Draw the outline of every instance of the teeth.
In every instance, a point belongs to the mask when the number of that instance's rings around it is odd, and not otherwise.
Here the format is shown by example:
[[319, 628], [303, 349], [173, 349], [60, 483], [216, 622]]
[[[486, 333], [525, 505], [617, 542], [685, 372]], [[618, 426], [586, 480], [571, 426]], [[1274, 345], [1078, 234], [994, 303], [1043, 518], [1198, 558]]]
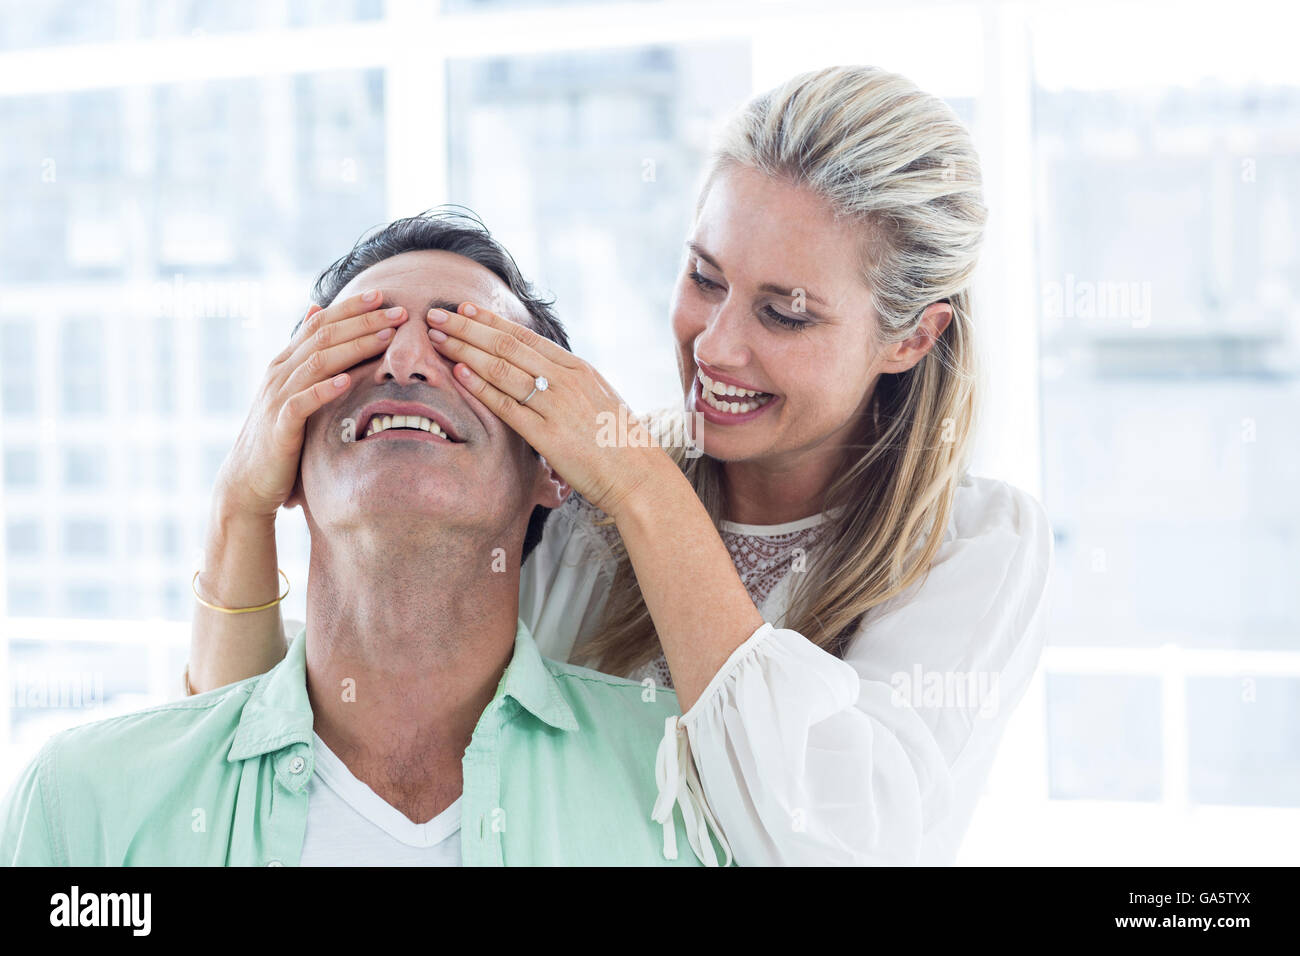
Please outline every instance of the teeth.
[[417, 415], [374, 415], [371, 420], [364, 437], [369, 437], [380, 432], [395, 428], [401, 428], [423, 430], [449, 440], [447, 434], [437, 423], [426, 417]]
[[716, 382], [702, 372], [698, 372], [698, 376], [704, 388], [703, 392], [721, 396], [731, 396], [749, 398], [755, 398], [765, 396], [770, 397], [769, 393], [750, 390], [726, 383]]
[[753, 401], [735, 402], [720, 401], [711, 390], [706, 389], [700, 392], [705, 402], [719, 411], [734, 414], [740, 414], [755, 410], [769, 402], [773, 396], [769, 394], [765, 394]]

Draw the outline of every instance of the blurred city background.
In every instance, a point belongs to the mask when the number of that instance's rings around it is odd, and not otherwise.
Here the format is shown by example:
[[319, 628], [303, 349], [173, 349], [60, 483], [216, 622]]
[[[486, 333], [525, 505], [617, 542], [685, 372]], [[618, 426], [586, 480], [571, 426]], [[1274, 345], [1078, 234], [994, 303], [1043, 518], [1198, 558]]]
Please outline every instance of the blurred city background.
[[[1231, 12], [1188, 4], [712, 2], [573, 3], [536, 0], [227, 0], [0, 1], [0, 434], [3, 486], [0, 561], [0, 788], [57, 729], [178, 697], [211, 484], [266, 367], [307, 305], [311, 280], [367, 227], [449, 201], [473, 207], [556, 302], [578, 352], [598, 366], [635, 409], [679, 401], [666, 311], [712, 130], [751, 95], [803, 70], [852, 61], [899, 71], [950, 103], [975, 134], [992, 214], [975, 303], [989, 381], [976, 471], [1023, 486], [1044, 501], [1057, 534], [1043, 670], [1017, 713], [960, 857], [960, 863], [1183, 864], [1294, 863], [1300, 850], [1300, 152], [1300, 71], [1286, 5], [1234, 4]], [[298, 510], [280, 521], [280, 561], [294, 585], [284, 614], [302, 619], [308, 540]]]

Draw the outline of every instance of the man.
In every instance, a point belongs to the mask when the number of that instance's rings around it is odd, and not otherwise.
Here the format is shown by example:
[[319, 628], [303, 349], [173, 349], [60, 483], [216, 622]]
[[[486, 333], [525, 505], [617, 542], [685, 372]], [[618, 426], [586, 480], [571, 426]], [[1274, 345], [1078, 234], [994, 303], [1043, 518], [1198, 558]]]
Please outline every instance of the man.
[[[420, 321], [407, 321], [380, 355], [351, 368], [348, 391], [308, 418], [295, 501], [303, 506], [311, 538], [306, 624], [281, 663], [267, 674], [188, 699], [65, 731], [46, 745], [6, 801], [0, 849], [4, 863], [57, 865], [542, 864], [651, 864], [664, 862], [670, 835], [649, 818], [657, 793], [654, 758], [666, 719], [677, 712], [676, 695], [541, 658], [517, 612], [520, 556], [549, 509], [559, 505], [570, 491], [543, 460], [451, 377], [451, 364], [434, 350]], [[374, 288], [414, 318], [434, 307], [476, 301], [565, 345], [562, 330], [479, 223], [452, 216], [427, 215], [397, 222], [366, 238], [322, 276], [316, 291], [321, 305]], [[689, 842], [678, 812], [670, 823], [678, 847]], [[697, 857], [683, 852], [673, 862], [694, 866]]]

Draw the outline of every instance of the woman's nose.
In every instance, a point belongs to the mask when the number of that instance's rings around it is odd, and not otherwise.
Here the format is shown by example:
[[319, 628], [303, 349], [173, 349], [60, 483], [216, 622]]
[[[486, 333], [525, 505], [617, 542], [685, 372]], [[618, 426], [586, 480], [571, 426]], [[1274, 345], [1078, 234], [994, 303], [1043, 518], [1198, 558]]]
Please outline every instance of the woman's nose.
[[694, 350], [696, 359], [716, 368], [739, 368], [748, 364], [750, 348], [747, 339], [747, 316], [729, 300], [710, 316], [703, 330], [696, 339]]

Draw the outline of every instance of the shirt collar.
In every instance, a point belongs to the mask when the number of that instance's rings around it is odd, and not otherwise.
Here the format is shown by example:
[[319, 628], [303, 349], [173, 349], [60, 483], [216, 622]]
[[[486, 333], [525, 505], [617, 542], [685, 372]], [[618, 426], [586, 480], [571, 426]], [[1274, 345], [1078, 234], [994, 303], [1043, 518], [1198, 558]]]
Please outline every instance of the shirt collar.
[[290, 645], [284, 659], [255, 684], [250, 698], [244, 707], [228, 757], [230, 761], [241, 760], [275, 751], [293, 744], [310, 742], [314, 721], [306, 686], [305, 626]]
[[514, 652], [494, 698], [509, 697], [538, 719], [559, 730], [574, 731], [580, 729], [570, 706], [561, 692], [558, 682], [540, 654], [528, 628], [520, 618], [517, 625]]
[[[313, 728], [313, 716], [306, 688], [305, 626], [290, 645], [284, 659], [256, 684], [244, 708], [228, 757], [230, 761], [241, 760], [275, 751], [294, 744], [310, 742]], [[513, 653], [493, 698], [511, 698], [536, 718], [557, 729], [571, 731], [578, 730], [578, 723], [555, 678], [541, 656], [527, 626], [518, 620]]]

